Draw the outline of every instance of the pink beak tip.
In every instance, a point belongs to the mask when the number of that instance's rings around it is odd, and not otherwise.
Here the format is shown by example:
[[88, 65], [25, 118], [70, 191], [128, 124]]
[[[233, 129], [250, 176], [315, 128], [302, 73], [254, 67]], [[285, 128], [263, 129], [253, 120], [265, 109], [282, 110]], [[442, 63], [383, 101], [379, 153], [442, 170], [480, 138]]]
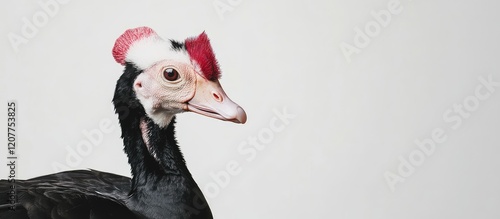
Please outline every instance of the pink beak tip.
[[247, 119], [247, 116], [245, 112], [242, 108], [238, 106], [237, 109], [237, 114], [236, 119], [239, 123], [243, 124], [246, 123]]

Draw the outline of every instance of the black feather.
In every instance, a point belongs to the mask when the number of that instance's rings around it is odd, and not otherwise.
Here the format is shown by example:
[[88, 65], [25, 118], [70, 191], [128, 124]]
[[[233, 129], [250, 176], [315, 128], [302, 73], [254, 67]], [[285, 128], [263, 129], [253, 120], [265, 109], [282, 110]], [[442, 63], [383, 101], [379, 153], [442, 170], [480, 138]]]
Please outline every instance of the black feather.
[[174, 40], [170, 40], [170, 41], [172, 45], [172, 49], [177, 50], [175, 51], [180, 51], [185, 49], [184, 44]]

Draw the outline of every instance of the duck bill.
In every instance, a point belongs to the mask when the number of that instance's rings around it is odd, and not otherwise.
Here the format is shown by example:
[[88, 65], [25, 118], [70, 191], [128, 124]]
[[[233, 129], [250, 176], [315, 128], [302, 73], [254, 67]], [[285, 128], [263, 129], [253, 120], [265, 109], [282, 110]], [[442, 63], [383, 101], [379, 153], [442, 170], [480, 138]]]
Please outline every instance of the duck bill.
[[187, 110], [193, 112], [206, 116], [218, 119], [225, 121], [231, 121], [237, 123], [245, 123], [247, 119], [246, 114], [242, 107], [241, 107], [230, 99], [225, 93], [220, 84], [218, 80], [208, 80], [201, 76], [197, 74], [196, 86], [196, 90], [194, 95], [192, 99], [187, 102]]

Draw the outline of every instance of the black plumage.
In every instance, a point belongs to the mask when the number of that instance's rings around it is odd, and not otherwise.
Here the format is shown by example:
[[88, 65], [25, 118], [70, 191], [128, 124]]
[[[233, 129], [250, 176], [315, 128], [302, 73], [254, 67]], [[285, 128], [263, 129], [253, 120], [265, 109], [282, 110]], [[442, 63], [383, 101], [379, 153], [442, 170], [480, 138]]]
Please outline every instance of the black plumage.
[[170, 41], [172, 45], [172, 49], [176, 50], [177, 51], [181, 51], [185, 49], [185, 47], [184, 43], [179, 42], [174, 40], [170, 40]]
[[[175, 138], [175, 116], [168, 126], [161, 128], [147, 116], [143, 107], [136, 97], [132, 87], [134, 80], [142, 71], [137, 69], [133, 64], [127, 63], [125, 70], [117, 83], [113, 102], [120, 121], [124, 146], [132, 172], [132, 179], [125, 177], [93, 170], [83, 170], [63, 172], [26, 180], [19, 180], [15, 182], [17, 193], [18, 203], [15, 211], [8, 209], [13, 206], [7, 203], [10, 183], [6, 180], [0, 180], [0, 219], [33, 218], [31, 219], [54, 218], [58, 219], [75, 218], [111, 219], [116, 218], [124, 219], [129, 218], [213, 218], [205, 198], [187, 168], [182, 154]], [[144, 132], [147, 136], [148, 144], [144, 140]], [[146, 130], [141, 129], [141, 123]]]

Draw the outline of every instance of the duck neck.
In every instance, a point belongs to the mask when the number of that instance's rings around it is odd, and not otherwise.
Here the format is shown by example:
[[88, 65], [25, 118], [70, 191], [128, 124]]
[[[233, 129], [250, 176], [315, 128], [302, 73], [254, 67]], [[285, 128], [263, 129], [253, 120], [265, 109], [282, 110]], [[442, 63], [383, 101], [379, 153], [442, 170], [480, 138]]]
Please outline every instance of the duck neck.
[[139, 116], [132, 124], [122, 125], [127, 128], [122, 128], [123, 138], [125, 148], [131, 168], [132, 174], [132, 191], [135, 191], [145, 186], [150, 182], [171, 182], [170, 178], [184, 178], [194, 182], [190, 173], [187, 168], [182, 154], [177, 144], [175, 137], [175, 117], [173, 117], [170, 123], [164, 127], [160, 127], [156, 124], [147, 116]]

